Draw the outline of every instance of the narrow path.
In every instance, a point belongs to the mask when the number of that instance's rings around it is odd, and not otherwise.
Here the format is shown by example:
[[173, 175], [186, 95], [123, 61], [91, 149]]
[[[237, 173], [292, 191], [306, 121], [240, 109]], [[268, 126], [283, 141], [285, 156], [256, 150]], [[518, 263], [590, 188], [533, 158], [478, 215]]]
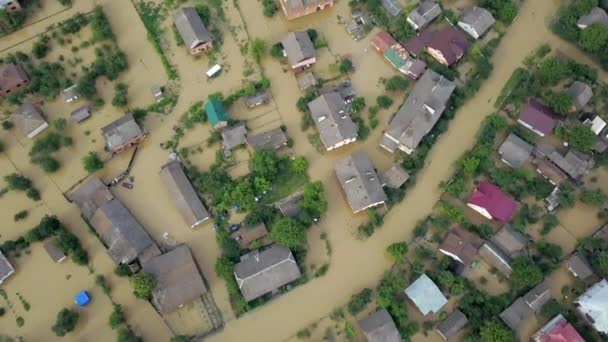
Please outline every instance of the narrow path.
[[[540, 29], [543, 21], [548, 22], [558, 5], [556, 0], [533, 0], [524, 2], [520, 11], [521, 15], [509, 29], [495, 55], [493, 74], [485, 83], [479, 93], [459, 110], [448, 131], [433, 148], [424, 170], [420, 174], [417, 184], [408, 194], [404, 202], [393, 209], [385, 219], [384, 227], [371, 238], [364, 242], [356, 241], [344, 226], [344, 215], [348, 215], [346, 205], [330, 201], [329, 213], [322, 223], [328, 228], [333, 250], [331, 267], [326, 275], [290, 292], [261, 308], [247, 314], [240, 319], [228, 322], [223, 332], [210, 338], [211, 341], [235, 341], [249, 339], [269, 341], [281, 341], [291, 336], [298, 330], [332, 311], [335, 307], [346, 304], [351, 294], [365, 287], [373, 287], [391, 264], [384, 252], [387, 245], [395, 241], [411, 239], [416, 222], [426, 216], [439, 198], [438, 183], [451, 175], [454, 161], [473, 144], [475, 134], [482, 120], [494, 110], [493, 104], [501, 89], [515, 69], [520, 66], [524, 58], [542, 43], [551, 42], [553, 47], [563, 51], [571, 47], [554, 38], [548, 29]], [[322, 178], [329, 192], [337, 191], [334, 179], [323, 173]], [[311, 171], [313, 178], [319, 178], [320, 172], [312, 164]]]

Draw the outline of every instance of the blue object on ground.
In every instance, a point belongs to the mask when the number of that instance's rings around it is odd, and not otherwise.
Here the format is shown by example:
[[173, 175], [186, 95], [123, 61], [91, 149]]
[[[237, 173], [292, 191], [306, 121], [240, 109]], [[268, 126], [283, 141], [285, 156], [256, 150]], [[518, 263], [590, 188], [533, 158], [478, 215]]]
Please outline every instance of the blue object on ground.
[[75, 303], [81, 307], [83, 307], [90, 303], [91, 299], [91, 298], [88, 292], [86, 291], [80, 291], [75, 297]]

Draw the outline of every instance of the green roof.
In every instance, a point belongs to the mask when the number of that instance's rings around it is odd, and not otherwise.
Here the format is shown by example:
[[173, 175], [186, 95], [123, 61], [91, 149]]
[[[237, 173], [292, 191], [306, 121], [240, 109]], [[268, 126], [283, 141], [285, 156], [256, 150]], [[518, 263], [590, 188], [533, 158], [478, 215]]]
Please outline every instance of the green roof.
[[389, 48], [385, 51], [384, 56], [388, 59], [391, 64], [397, 68], [401, 67], [405, 64], [405, 60], [394, 50]]
[[219, 122], [227, 122], [229, 118], [228, 114], [225, 110], [221, 102], [217, 100], [209, 100], [204, 107], [206, 113], [209, 121], [212, 127], [216, 126]]

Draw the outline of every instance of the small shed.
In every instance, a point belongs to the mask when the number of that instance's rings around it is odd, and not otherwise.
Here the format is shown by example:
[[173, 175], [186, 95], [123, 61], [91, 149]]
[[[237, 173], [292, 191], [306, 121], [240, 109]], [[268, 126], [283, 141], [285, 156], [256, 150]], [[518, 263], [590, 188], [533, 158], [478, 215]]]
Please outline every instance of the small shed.
[[45, 250], [51, 259], [56, 263], [61, 262], [66, 259], [66, 256], [61, 249], [58, 248], [54, 239], [47, 241], [43, 246]]
[[70, 115], [72, 121], [76, 123], [79, 123], [87, 119], [91, 116], [91, 112], [89, 107], [87, 106], [83, 106], [73, 111]]
[[163, 90], [161, 86], [152, 86], [150, 89], [151, 93], [157, 102], [159, 102], [163, 100], [164, 98], [164, 94]]
[[297, 76], [297, 80], [298, 86], [301, 91], [304, 91], [311, 87], [317, 86], [318, 82], [316, 78], [313, 73], [309, 72], [310, 73], [303, 73]]
[[393, 166], [386, 171], [381, 175], [382, 186], [385, 186], [390, 188], [397, 189], [401, 187], [409, 178], [409, 174], [398, 164], [394, 164]]
[[63, 90], [62, 93], [63, 98], [66, 103], [70, 103], [78, 99], [79, 97], [76, 90], [77, 85], [73, 85]]
[[84, 307], [90, 303], [91, 299], [91, 298], [88, 292], [86, 291], [81, 291], [76, 295], [74, 299], [76, 304], [81, 307]]
[[269, 99], [268, 92], [265, 90], [261, 90], [250, 96], [246, 96], [244, 99], [245, 103], [248, 108], [253, 108], [263, 104], [267, 103]]

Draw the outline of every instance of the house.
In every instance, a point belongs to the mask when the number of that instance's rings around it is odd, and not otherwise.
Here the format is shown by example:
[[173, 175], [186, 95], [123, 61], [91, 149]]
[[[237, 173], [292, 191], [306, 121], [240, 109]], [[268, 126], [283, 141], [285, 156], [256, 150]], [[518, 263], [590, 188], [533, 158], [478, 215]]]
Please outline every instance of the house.
[[428, 25], [432, 21], [439, 16], [442, 12], [441, 7], [436, 3], [432, 1], [428, 0], [421, 0], [417, 7], [407, 16], [407, 21], [415, 30], [419, 30]]
[[279, 0], [282, 9], [288, 20], [296, 19], [309, 14], [315, 13], [324, 9], [333, 7], [333, 0]]
[[428, 45], [433, 38], [437, 32], [429, 31], [424, 30], [420, 32], [415, 36], [411, 38], [402, 44], [403, 46], [410, 55], [416, 58], [423, 52], [427, 49]]
[[537, 342], [585, 342], [585, 341], [571, 324], [560, 314], [542, 327], [540, 330], [531, 337], [532, 341]]
[[9, 95], [14, 91], [22, 89], [29, 84], [30, 80], [26, 72], [23, 67], [19, 64], [15, 63], [8, 63], [0, 66], [0, 95], [5, 97]]
[[385, 31], [380, 31], [373, 37], [371, 41], [371, 45], [380, 53], [383, 54], [392, 46], [399, 43], [390, 35], [390, 34]]
[[234, 266], [234, 273], [237, 284], [242, 294], [247, 302], [251, 301], [267, 294], [272, 293], [284, 286], [299, 279], [301, 274], [295, 259], [291, 251], [287, 248], [278, 245], [274, 245], [263, 251], [253, 251], [241, 257], [241, 261]]
[[73, 85], [63, 90], [62, 93], [63, 98], [66, 103], [70, 103], [78, 99], [79, 97], [76, 90], [77, 85]]
[[496, 246], [510, 258], [514, 258], [520, 256], [524, 254], [524, 250], [527, 246], [529, 241], [523, 234], [518, 231], [514, 229], [509, 224], [505, 224], [491, 239], [491, 242]]
[[209, 121], [212, 127], [217, 130], [224, 128], [228, 125], [229, 115], [225, 110], [221, 101], [215, 99], [211, 99], [207, 101], [204, 107], [206, 113]]
[[[591, 115], [585, 115], [583, 116], [584, 120], [583, 119], [583, 124], [588, 126], [595, 134], [595, 135], [599, 136], [606, 126], [607, 125], [606, 123], [600, 116], [596, 115], [594, 116], [590, 114]], [[602, 140], [600, 139], [602, 138], [598, 139], [596, 140]], [[590, 118], [593, 117], [593, 119]]]
[[142, 264], [142, 271], [152, 275], [155, 280], [156, 285], [151, 295], [151, 303], [159, 313], [163, 316], [167, 315], [188, 304], [200, 298], [207, 290], [195, 260], [189, 249], [186, 245], [180, 245], [172, 250], [163, 254], [154, 257]]
[[410, 155], [414, 151], [423, 138], [428, 134], [435, 125], [447, 107], [447, 103], [455, 88], [455, 84], [432, 70], [427, 70], [414, 87], [406, 101], [391, 120], [379, 145], [392, 154], [397, 148]]
[[416, 80], [423, 74], [426, 69], [426, 63], [420, 60], [413, 59], [406, 50], [401, 44], [397, 43], [392, 46], [384, 52], [384, 58], [388, 61], [397, 69], [403, 74], [411, 78], [412, 79]]
[[296, 218], [299, 214], [301, 210], [299, 206], [299, 202], [303, 197], [303, 192], [299, 191], [299, 192], [294, 193], [287, 197], [275, 203], [274, 206], [280, 211], [283, 216], [287, 217]]
[[551, 300], [551, 289], [547, 278], [528, 292], [522, 297], [525, 303], [531, 308], [534, 313], [539, 314], [546, 303]]
[[356, 141], [358, 134], [358, 127], [352, 120], [342, 97], [338, 92], [330, 92], [321, 95], [308, 104], [311, 116], [319, 132], [320, 138], [327, 151], [332, 150]]
[[4, 254], [0, 250], [0, 284], [1, 284], [12, 275], [15, 271], [14, 267], [12, 265]]
[[570, 149], [565, 156], [554, 150], [548, 155], [548, 159], [572, 179], [576, 181], [580, 180], [584, 176], [588, 174], [595, 164], [595, 161], [589, 156], [583, 154], [575, 150]]
[[386, 11], [390, 16], [395, 17], [399, 15], [403, 10], [403, 6], [400, 4], [398, 0], [382, 0], [382, 5]]
[[352, 37], [356, 41], [357, 41], [363, 38], [367, 35], [367, 30], [364, 26], [371, 22], [371, 18], [365, 14], [360, 10], [354, 9], [351, 13], [351, 19], [345, 23], [345, 27], [347, 31]]
[[162, 87], [160, 86], [155, 85], [150, 88], [150, 91], [157, 103], [162, 101], [164, 98], [164, 92]]
[[447, 304], [447, 300], [441, 291], [437, 286], [426, 274], [422, 274], [419, 278], [406, 288], [405, 293], [415, 305], [421, 313], [425, 316], [431, 313], [432, 314], [439, 312], [444, 305]]
[[71, 112], [70, 117], [73, 122], [78, 123], [79, 123], [87, 119], [91, 116], [91, 111], [89, 107], [87, 106], [83, 106]]
[[483, 181], [479, 183], [477, 187], [469, 199], [467, 206], [468, 206], [483, 216], [490, 220], [496, 220], [505, 223], [511, 220], [517, 207], [517, 202], [512, 197], [505, 193], [497, 186], [491, 183]]
[[248, 108], [253, 108], [263, 104], [266, 104], [268, 102], [269, 98], [268, 92], [265, 90], [261, 90], [253, 94], [245, 97], [244, 100], [245, 103]]
[[590, 325], [599, 333], [608, 334], [608, 305], [605, 304], [608, 303], [608, 280], [604, 279], [594, 285], [574, 301], [578, 312], [587, 322]]
[[17, 0], [0, 0], [0, 8], [8, 13], [12, 13], [21, 11], [22, 7], [19, 1]]
[[66, 256], [62, 250], [57, 246], [57, 242], [53, 239], [50, 239], [44, 243], [43, 247], [53, 262], [59, 263], [65, 260]]
[[433, 34], [431, 39], [428, 44], [427, 51], [432, 57], [442, 64], [447, 66], [451, 66], [463, 58], [465, 54], [471, 45], [466, 36], [465, 33], [452, 26], [446, 26]]
[[179, 159], [174, 159], [161, 167], [160, 176], [161, 180], [183, 219], [190, 228], [194, 228], [209, 219], [210, 215], [200, 199], [191, 183], [186, 175]]
[[467, 324], [468, 320], [465, 314], [460, 311], [461, 310], [456, 309], [444, 320], [438, 324], [436, 330], [439, 334], [445, 341], [450, 340], [464, 328]]
[[109, 151], [110, 151], [114, 154], [119, 153], [141, 142], [147, 136], [147, 132], [144, 131], [134, 119], [132, 114], [129, 113], [114, 121], [101, 129], [104, 140]]
[[510, 265], [511, 259], [503, 252], [496, 246], [490, 242], [485, 242], [479, 250], [478, 253], [481, 259], [483, 259], [487, 264], [496, 269], [501, 273], [507, 277], [511, 276], [512, 270]]
[[256, 150], [267, 149], [271, 150], [275, 150], [287, 145], [288, 140], [286, 135], [280, 127], [269, 131], [253, 135], [248, 134], [246, 138], [247, 143], [252, 146]]
[[578, 279], [583, 281], [587, 280], [594, 275], [594, 273], [589, 264], [585, 256], [581, 252], [576, 252], [569, 257], [565, 262], [565, 264], [569, 271]]
[[482, 246], [483, 242], [478, 236], [466, 230], [460, 226], [455, 226], [448, 232], [438, 248], [440, 252], [461, 263], [465, 266], [469, 266], [473, 260], [479, 249]]
[[239, 243], [240, 247], [245, 249], [250, 248], [252, 243], [256, 241], [261, 241], [262, 245], [267, 245], [272, 242], [267, 238], [268, 231], [264, 223], [260, 223], [252, 227], [245, 226], [240, 229], [232, 234], [232, 237]]
[[316, 54], [314, 45], [306, 31], [299, 31], [297, 32], [289, 32], [281, 42], [282, 45], [285, 51], [288, 62], [292, 69], [300, 71], [308, 67], [316, 62]]
[[539, 162], [536, 171], [540, 174], [551, 183], [554, 185], [559, 186], [560, 184], [568, 179], [568, 176], [562, 171], [556, 165], [545, 159], [544, 159]]
[[544, 199], [545, 205], [545, 206], [549, 212], [554, 213], [559, 206], [559, 187], [555, 186], [551, 193]]
[[213, 40], [208, 30], [194, 7], [183, 7], [177, 11], [174, 17], [174, 23], [186, 47], [188, 47], [192, 55], [197, 54], [210, 49], [213, 47]]
[[494, 25], [496, 21], [490, 12], [484, 8], [475, 6], [464, 12], [459, 21], [458, 26], [475, 39], [478, 39]]
[[566, 92], [569, 95], [573, 98], [573, 107], [570, 111], [579, 111], [583, 109], [591, 99], [593, 96], [593, 92], [591, 87], [587, 84], [583, 82], [579, 81], [575, 81], [569, 87]]
[[86, 179], [72, 192], [67, 195], [70, 201], [76, 204], [80, 211], [83, 218], [87, 221], [89, 221], [98, 209], [115, 198], [113, 195], [105, 184], [98, 178], [94, 176], [91, 176]]
[[230, 126], [223, 129], [221, 133], [222, 139], [222, 144], [225, 156], [230, 156], [232, 150], [246, 143], [246, 139], [247, 129], [245, 125], [241, 121], [233, 126]]
[[531, 155], [534, 147], [522, 139], [514, 133], [510, 133], [506, 140], [501, 144], [498, 151], [501, 156], [501, 160], [506, 164], [514, 168], [520, 168], [527, 162]]
[[394, 189], [398, 189], [408, 180], [410, 176], [400, 164], [394, 164], [393, 166], [383, 173], [380, 177], [382, 186]]
[[317, 79], [316, 78], [312, 72], [307, 72], [309, 73], [302, 73], [297, 75], [296, 80], [298, 84], [299, 90], [304, 91], [308, 89], [308, 88], [315, 87], [318, 83]]
[[521, 112], [518, 121], [518, 123], [527, 128], [536, 134], [542, 137], [552, 132], [558, 121], [557, 115], [546, 106], [534, 99], [533, 98]]
[[364, 319], [358, 322], [367, 342], [401, 342], [402, 338], [392, 318], [386, 309], [382, 309], [373, 313]]
[[608, 25], [608, 15], [605, 10], [599, 7], [594, 7], [587, 15], [581, 16], [577, 22], [577, 26], [581, 29], [585, 29], [590, 26], [594, 24], [598, 24], [606, 26]]
[[335, 171], [341, 186], [354, 213], [386, 203], [387, 199], [378, 176], [371, 161], [365, 152], [355, 152], [349, 156], [338, 160], [335, 165]]
[[319, 92], [321, 94], [326, 94], [330, 93], [337, 92], [340, 96], [345, 105], [351, 104], [353, 100], [356, 96], [356, 93], [353, 87], [351, 82], [349, 80], [345, 80], [338, 83], [330, 83], [322, 87]]
[[13, 115], [13, 120], [18, 128], [23, 134], [29, 138], [33, 138], [34, 137], [43, 131], [49, 126], [47, 122], [44, 117], [44, 113], [40, 109], [35, 106], [28, 100], [26, 100]]
[[506, 325], [514, 331], [519, 331], [523, 323], [530, 317], [534, 315], [533, 311], [523, 298], [519, 297], [519, 298], [502, 312], [501, 312], [499, 316]]
[[108, 249], [108, 253], [112, 259], [117, 265], [124, 264], [130, 264], [138, 259], [142, 263], [151, 258], [161, 254], [160, 250], [152, 239], [127, 208], [117, 199], [113, 199], [98, 208], [90, 219], [90, 224]]

